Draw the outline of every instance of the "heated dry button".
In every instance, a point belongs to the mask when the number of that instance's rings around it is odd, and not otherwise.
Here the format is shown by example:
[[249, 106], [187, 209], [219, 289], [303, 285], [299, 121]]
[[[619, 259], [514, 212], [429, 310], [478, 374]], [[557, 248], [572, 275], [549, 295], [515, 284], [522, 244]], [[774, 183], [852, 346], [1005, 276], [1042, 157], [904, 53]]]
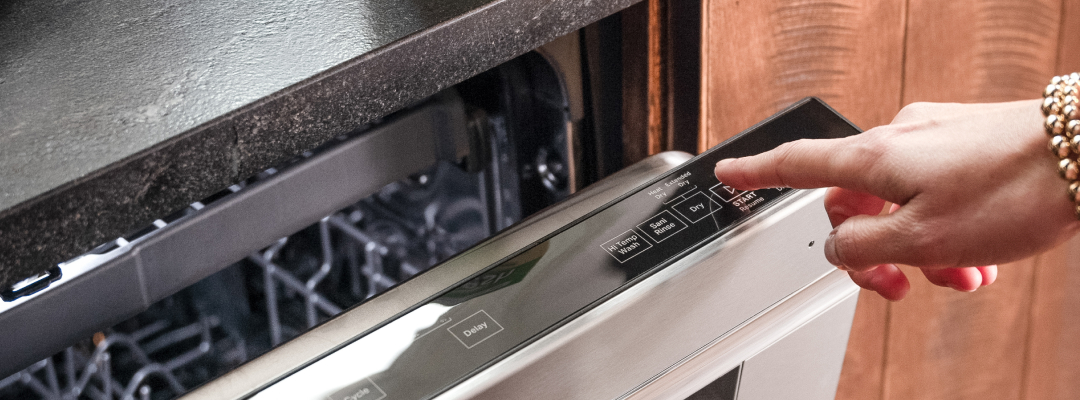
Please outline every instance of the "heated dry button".
[[722, 208], [720, 205], [700, 191], [690, 196], [686, 200], [674, 205], [672, 208], [686, 219], [692, 223], [696, 223], [716, 211]]
[[647, 233], [651, 239], [658, 243], [668, 238], [688, 227], [685, 223], [678, 219], [668, 210], [664, 210], [655, 216], [638, 225], [639, 229]]
[[499, 324], [482, 309], [447, 329], [453, 336], [467, 348], [471, 349], [473, 347], [502, 331], [503, 327]]

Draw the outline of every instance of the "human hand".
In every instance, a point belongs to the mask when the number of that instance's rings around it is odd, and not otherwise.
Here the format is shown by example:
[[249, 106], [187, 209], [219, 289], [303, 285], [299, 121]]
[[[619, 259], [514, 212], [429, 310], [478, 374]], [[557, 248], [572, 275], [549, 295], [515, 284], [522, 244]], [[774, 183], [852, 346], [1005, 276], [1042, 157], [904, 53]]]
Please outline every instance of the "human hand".
[[[719, 181], [743, 191], [771, 187], [815, 188], [831, 186], [824, 203], [834, 229], [823, 246], [828, 261], [847, 270], [854, 282], [891, 300], [904, 298], [910, 283], [896, 264], [918, 266], [931, 283], [969, 292], [996, 280], [996, 264], [1017, 260], [1043, 251], [1073, 236], [1080, 227], [1066, 192], [1067, 183], [1058, 176], [1056, 155], [1049, 153], [1038, 100], [988, 104], [946, 104], [914, 103], [901, 110], [892, 123], [844, 139], [800, 140], [756, 156], [720, 161], [714, 170]], [[887, 201], [894, 204], [892, 212], [878, 216]]]

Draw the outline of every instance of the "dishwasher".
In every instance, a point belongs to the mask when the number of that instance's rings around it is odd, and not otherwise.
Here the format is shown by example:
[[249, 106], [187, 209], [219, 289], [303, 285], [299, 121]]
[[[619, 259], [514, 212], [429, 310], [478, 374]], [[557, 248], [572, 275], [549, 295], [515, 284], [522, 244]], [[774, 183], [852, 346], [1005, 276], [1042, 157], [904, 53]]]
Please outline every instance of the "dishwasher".
[[238, 184], [7, 290], [0, 306], [0, 376], [0, 398], [86, 399], [330, 399], [335, 400], [512, 398], [828, 399], [834, 396], [855, 307], [857, 287], [823, 259], [821, 245], [831, 228], [822, 209], [823, 192], [781, 188], [742, 192], [717, 183], [710, 170], [718, 159], [753, 154], [799, 138], [836, 138], [858, 133], [857, 129], [817, 99], [807, 99], [697, 157], [677, 151], [657, 154], [583, 188], [604, 150], [579, 134], [583, 99], [566, 88], [578, 79], [559, 61], [575, 55], [555, 45], [525, 55]]

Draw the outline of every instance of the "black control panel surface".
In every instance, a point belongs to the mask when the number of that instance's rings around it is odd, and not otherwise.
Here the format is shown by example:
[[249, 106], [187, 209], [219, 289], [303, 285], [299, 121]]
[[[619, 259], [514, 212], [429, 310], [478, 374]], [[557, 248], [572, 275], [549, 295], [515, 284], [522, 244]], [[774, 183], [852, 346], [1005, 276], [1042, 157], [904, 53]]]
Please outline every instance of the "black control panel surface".
[[348, 400], [419, 399], [431, 398], [586, 311], [643, 278], [685, 256], [794, 191], [786, 188], [739, 191], [718, 182], [711, 171], [720, 159], [757, 154], [801, 138], [837, 138], [859, 133], [857, 129], [817, 99], [809, 98], [696, 157], [666, 175], [597, 210], [431, 299], [255, 394], [252, 398], [280, 398]]

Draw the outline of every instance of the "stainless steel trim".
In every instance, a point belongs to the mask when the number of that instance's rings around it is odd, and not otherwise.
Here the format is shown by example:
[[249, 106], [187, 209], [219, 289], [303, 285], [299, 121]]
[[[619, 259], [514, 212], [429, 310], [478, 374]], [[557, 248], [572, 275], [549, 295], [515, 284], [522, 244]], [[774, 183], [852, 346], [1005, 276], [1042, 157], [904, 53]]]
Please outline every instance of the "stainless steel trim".
[[565, 201], [544, 210], [456, 257], [342, 314], [268, 353], [185, 395], [183, 399], [239, 399], [272, 382], [284, 374], [293, 371], [313, 359], [332, 350], [339, 345], [479, 271], [633, 189], [689, 160], [693, 156], [682, 152], [666, 152], [651, 157], [633, 165], [575, 194]]
[[[856, 293], [851, 293], [848, 297], [779, 340], [768, 345], [766, 349], [743, 362], [738, 387], [739, 400], [797, 399], [804, 400], [834, 400], [836, 396], [858, 297]], [[833, 272], [840, 282], [852, 286], [843, 273]]]
[[[841, 271], [833, 271], [807, 287], [733, 332], [718, 339], [681, 363], [671, 367], [649, 384], [625, 396], [628, 400], [661, 399], [674, 398], [683, 399], [710, 383], [745, 360], [752, 358], [759, 352], [777, 342], [817, 317], [837, 307], [844, 307], [853, 314], [859, 288], [852, 283], [847, 275]], [[843, 334], [835, 339], [846, 343], [849, 329], [843, 329]]]
[[75, 341], [133, 316], [160, 300], [210, 275], [283, 237], [293, 233], [329, 214], [375, 192], [387, 184], [421, 171], [442, 159], [460, 157], [466, 145], [464, 105], [456, 96], [446, 93], [427, 103], [361, 135], [257, 182], [163, 228], [103, 255], [89, 267], [79, 265], [83, 259], [63, 267], [65, 277], [39, 293], [8, 303], [0, 303], [0, 365], [0, 376], [7, 376], [66, 347]]
[[[465, 399], [530, 399], [543, 392], [546, 397], [565, 399], [638, 398], [684, 398], [717, 377], [795, 329], [857, 293], [857, 287], [825, 261], [820, 249], [806, 246], [811, 239], [823, 244], [830, 227], [821, 209], [824, 190], [798, 193], [741, 227], [679, 261], [439, 396], [438, 400]], [[803, 281], [811, 283], [729, 331], [722, 315], [726, 305], [740, 298], [757, 296], [755, 286], [772, 279], [801, 279], [808, 274], [817, 277]], [[687, 384], [677, 392], [664, 392], [674, 382]], [[788, 274], [795, 259], [802, 272]], [[657, 381], [655, 388], [640, 383]], [[687, 375], [704, 369], [707, 374]], [[794, 258], [801, 251], [810, 252]], [[772, 269], [773, 274], [760, 273]]]

